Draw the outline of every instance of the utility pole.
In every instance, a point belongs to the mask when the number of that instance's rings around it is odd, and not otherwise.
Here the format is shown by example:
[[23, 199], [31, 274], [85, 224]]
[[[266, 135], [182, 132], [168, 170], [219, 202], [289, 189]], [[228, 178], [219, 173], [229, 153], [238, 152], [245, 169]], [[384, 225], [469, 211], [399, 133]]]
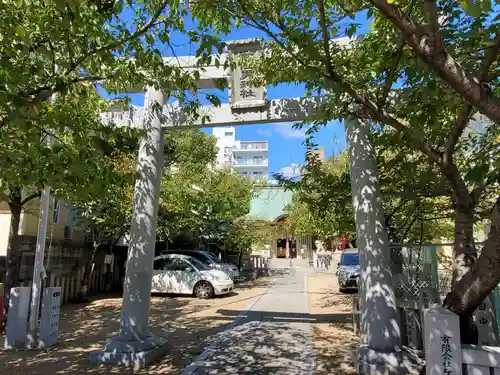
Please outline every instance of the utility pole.
[[44, 260], [46, 237], [50, 198], [50, 187], [46, 187], [42, 190], [40, 202], [40, 213], [36, 247], [31, 296], [30, 315], [28, 342], [29, 346], [33, 348], [37, 346], [37, 326], [39, 313], [41, 286], [42, 288], [42, 274], [44, 271]]

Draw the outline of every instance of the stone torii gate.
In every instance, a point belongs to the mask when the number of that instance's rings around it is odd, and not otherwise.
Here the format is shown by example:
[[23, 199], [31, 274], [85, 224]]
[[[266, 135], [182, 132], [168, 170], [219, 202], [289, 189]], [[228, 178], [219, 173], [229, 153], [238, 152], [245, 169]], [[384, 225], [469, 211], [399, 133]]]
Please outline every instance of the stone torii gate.
[[[146, 92], [144, 108], [134, 107], [126, 111], [119, 110], [101, 114], [104, 120], [119, 126], [143, 127], [145, 132], [141, 140], [138, 158], [138, 175], [134, 189], [133, 212], [126, 270], [119, 334], [108, 343], [102, 351], [92, 353], [91, 360], [97, 363], [120, 364], [138, 368], [146, 366], [166, 353], [166, 338], [153, 335], [149, 330], [148, 325], [160, 182], [163, 160], [164, 133], [169, 127], [184, 126], [208, 127], [298, 121], [303, 120], [313, 113], [317, 105], [321, 101], [321, 97], [266, 100], [266, 87], [254, 87], [250, 81], [250, 72], [237, 64], [234, 70], [223, 68], [225, 60], [229, 58], [238, 63], [238, 59], [247, 54], [263, 54], [261, 41], [257, 39], [228, 42], [228, 53], [219, 56], [220, 65], [209, 65], [200, 70], [196, 65], [196, 57], [184, 57], [170, 58], [172, 64], [180, 64], [188, 70], [199, 70], [198, 88], [215, 88], [217, 79], [229, 80], [229, 102], [218, 107], [204, 106], [200, 112], [211, 117], [207, 122], [198, 121], [193, 123], [179, 114], [178, 107], [169, 105], [162, 91], [149, 87]], [[384, 217], [376, 163], [373, 148], [369, 138], [370, 124], [349, 117], [345, 122], [349, 152], [351, 183], [361, 268], [360, 292], [361, 320], [360, 328], [362, 345], [358, 352], [358, 374], [405, 374], [412, 358], [401, 349], [401, 337], [394, 293], [392, 287], [387, 235], [384, 229]], [[152, 109], [159, 104], [164, 108], [162, 117]], [[336, 42], [343, 45], [349, 44], [349, 38], [340, 38]]]

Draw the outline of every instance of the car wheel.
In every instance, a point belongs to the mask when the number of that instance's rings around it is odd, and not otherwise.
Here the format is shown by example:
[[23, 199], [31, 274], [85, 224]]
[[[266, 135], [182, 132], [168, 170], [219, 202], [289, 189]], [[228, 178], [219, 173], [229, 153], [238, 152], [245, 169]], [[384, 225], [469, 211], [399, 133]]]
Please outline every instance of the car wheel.
[[341, 293], [345, 293], [346, 289], [345, 288], [339, 280], [339, 292]]
[[214, 289], [212, 285], [208, 282], [204, 281], [202, 281], [195, 285], [194, 289], [194, 293], [198, 298], [203, 299], [207, 299], [212, 297], [214, 293]]

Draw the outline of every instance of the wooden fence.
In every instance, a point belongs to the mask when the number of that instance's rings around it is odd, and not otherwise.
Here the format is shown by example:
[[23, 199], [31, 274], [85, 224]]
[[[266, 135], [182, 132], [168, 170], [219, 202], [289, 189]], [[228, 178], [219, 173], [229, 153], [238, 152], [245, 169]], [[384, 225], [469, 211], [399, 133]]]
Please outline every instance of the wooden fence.
[[[84, 272], [84, 267], [82, 267], [68, 276], [56, 277], [53, 274], [49, 276], [48, 281], [45, 286], [50, 287], [61, 287], [61, 304], [65, 304], [74, 300], [77, 298]], [[101, 269], [96, 269], [91, 273], [88, 288], [88, 294], [91, 295], [106, 291], [106, 273]]]
[[[44, 287], [61, 287], [61, 305], [66, 304], [76, 299], [77, 298], [84, 272], [84, 266], [74, 271], [70, 274], [56, 277], [55, 274], [49, 274], [44, 283]], [[91, 274], [88, 289], [88, 295], [92, 295], [106, 291], [106, 274], [104, 269], [95, 269]], [[31, 286], [31, 281], [26, 281], [21, 284], [24, 286]]]

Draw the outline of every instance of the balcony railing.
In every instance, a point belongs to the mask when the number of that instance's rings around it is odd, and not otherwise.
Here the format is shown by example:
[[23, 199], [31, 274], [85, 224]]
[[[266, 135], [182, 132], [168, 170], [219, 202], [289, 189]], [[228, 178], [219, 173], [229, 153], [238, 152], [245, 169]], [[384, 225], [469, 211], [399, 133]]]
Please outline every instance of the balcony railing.
[[242, 151], [264, 151], [268, 149], [268, 144], [265, 142], [257, 142], [253, 143], [241, 143], [239, 148], [233, 148], [233, 152]]
[[242, 166], [267, 166], [268, 164], [268, 160], [266, 159], [246, 159], [248, 160], [242, 159], [234, 159], [233, 163], [237, 166], [241, 165]]
[[268, 176], [263, 174], [259, 175], [247, 174], [243, 174], [241, 175], [251, 180], [256, 181], [266, 181], [268, 178]]

